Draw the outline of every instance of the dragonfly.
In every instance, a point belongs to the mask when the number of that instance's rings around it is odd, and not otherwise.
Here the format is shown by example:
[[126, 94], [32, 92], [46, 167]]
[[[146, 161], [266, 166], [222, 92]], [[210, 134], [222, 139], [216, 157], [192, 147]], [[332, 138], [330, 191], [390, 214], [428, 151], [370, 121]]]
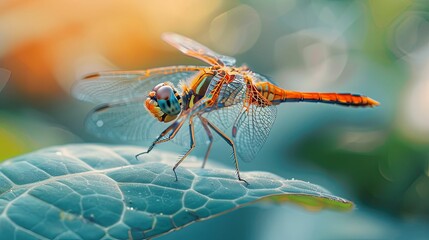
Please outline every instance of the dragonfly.
[[277, 112], [276, 106], [282, 103], [293, 102], [316, 102], [358, 107], [373, 107], [379, 105], [377, 101], [362, 95], [347, 93], [298, 92], [284, 89], [273, 83], [270, 78], [255, 72], [245, 65], [237, 67], [235, 58], [222, 55], [191, 39], [175, 33], [163, 33], [162, 39], [186, 55], [200, 60], [209, 65], [204, 66], [182, 65], [130, 71], [109, 71], [93, 73], [85, 76], [74, 85], [73, 94], [77, 99], [99, 104], [87, 117], [86, 125], [89, 130], [99, 136], [124, 141], [141, 141], [152, 138], [152, 143], [145, 152], [137, 154], [136, 158], [143, 154], [148, 154], [157, 145], [171, 140], [187, 145], [187, 150], [179, 159], [173, 168], [176, 182], [178, 180], [176, 169], [205, 137], [207, 145], [202, 167], [206, 164], [213, 142], [215, 133], [228, 144], [232, 151], [236, 175], [239, 180], [247, 183], [240, 175], [238, 159], [245, 160], [252, 160], [266, 141], [275, 120]]

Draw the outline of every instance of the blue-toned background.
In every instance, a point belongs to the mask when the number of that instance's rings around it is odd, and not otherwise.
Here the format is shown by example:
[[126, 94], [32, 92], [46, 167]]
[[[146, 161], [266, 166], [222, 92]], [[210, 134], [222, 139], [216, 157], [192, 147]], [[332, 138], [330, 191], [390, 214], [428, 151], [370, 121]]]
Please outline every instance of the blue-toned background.
[[[69, 94], [72, 83], [83, 74], [106, 69], [124, 69], [128, 70], [180, 64], [202, 64], [196, 60], [184, 56], [161, 40], [161, 33], [168, 31], [184, 34], [221, 53], [233, 56], [256, 71], [270, 76], [283, 88], [305, 91], [352, 92], [367, 95], [381, 102], [381, 106], [373, 109], [359, 109], [308, 103], [289, 103], [278, 107], [278, 116], [270, 136], [262, 150], [252, 163], [241, 163], [241, 171], [258, 170], [269, 171], [286, 178], [302, 179], [324, 186], [335, 194], [353, 200], [358, 207], [351, 213], [310, 213], [295, 207], [254, 207], [242, 209], [204, 222], [197, 223], [159, 239], [279, 239], [384, 238], [426, 238], [429, 234], [429, 85], [429, 6], [427, 0], [330, 1], [326, 0], [214, 1], [185, 0], [181, 1], [131, 1], [123, 2], [106, 0], [82, 1], [35, 1], [12, 0], [0, 2], [0, 67], [13, 73], [0, 93], [0, 161], [47, 146], [83, 142], [104, 142], [84, 132], [83, 119], [92, 106], [75, 100]], [[228, 167], [233, 167], [223, 141], [216, 141], [210, 160], [223, 163]], [[162, 148], [182, 153], [184, 149], [166, 143]], [[202, 157], [206, 148], [202, 147], [195, 154]], [[8, 79], [0, 79], [0, 89]]]

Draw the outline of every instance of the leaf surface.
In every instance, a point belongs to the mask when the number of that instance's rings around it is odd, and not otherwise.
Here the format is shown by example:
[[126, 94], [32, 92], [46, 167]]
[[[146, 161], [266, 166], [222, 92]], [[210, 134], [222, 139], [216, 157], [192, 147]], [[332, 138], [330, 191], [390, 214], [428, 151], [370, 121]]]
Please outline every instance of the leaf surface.
[[178, 155], [154, 151], [136, 160], [135, 155], [145, 149], [135, 147], [96, 145], [85, 144], [54, 147], [45, 149], [6, 161], [0, 165], [0, 231], [4, 239], [141, 239], [155, 237], [188, 225], [196, 221], [204, 220], [249, 204], [262, 201], [276, 203], [292, 202], [311, 210], [329, 209], [340, 210], [349, 210], [354, 207], [351, 202], [335, 196], [319, 186], [298, 180], [286, 180], [266, 172], [243, 172], [241, 176], [251, 184], [247, 185], [237, 180], [233, 170], [209, 167], [205, 169], [200, 168], [201, 162], [191, 156], [177, 170], [179, 181], [175, 182], [172, 167]]

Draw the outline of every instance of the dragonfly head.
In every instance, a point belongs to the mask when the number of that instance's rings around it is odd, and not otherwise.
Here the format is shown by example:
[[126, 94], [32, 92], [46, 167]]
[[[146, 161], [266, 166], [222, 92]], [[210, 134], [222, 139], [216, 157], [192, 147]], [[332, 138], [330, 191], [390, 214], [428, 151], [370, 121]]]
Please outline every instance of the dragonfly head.
[[181, 111], [182, 101], [180, 96], [172, 83], [168, 82], [164, 82], [159, 84], [155, 86], [149, 94], [146, 100], [145, 105], [147, 110], [157, 119], [162, 122], [169, 122], [177, 118]]

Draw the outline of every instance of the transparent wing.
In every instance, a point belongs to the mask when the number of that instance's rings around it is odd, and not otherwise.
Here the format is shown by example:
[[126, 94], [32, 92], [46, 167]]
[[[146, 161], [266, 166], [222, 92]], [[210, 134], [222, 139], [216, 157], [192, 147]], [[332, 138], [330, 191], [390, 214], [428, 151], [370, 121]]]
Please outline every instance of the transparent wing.
[[[219, 95], [218, 104], [218, 109], [213, 109], [207, 113], [207, 118], [214, 124], [223, 130], [230, 132], [235, 142], [238, 155], [241, 160], [248, 161], [252, 160], [259, 151], [267, 139], [273, 124], [275, 120], [277, 111], [275, 107], [254, 88], [248, 88], [242, 76], [237, 75], [231, 83], [223, 85]], [[255, 79], [258, 75], [247, 75], [255, 82], [260, 81], [260, 78]]]
[[[233, 128], [233, 136], [236, 140], [237, 144], [237, 152], [240, 158], [246, 161], [249, 161], [253, 159], [262, 147], [266, 141], [276, 117], [277, 109], [272, 103], [259, 93], [254, 85], [250, 85], [246, 90], [244, 102], [241, 112], [235, 122]], [[258, 81], [264, 76], [260, 75], [251, 74], [247, 75], [253, 83]]]
[[204, 67], [194, 66], [171, 66], [138, 71], [110, 71], [95, 73], [87, 76], [80, 80], [73, 86], [72, 93], [76, 98], [85, 101], [96, 103], [105, 103], [121, 101], [145, 96], [156, 85], [161, 82], [170, 81], [176, 86], [182, 80], [187, 80]]
[[236, 124], [237, 132], [234, 138], [237, 146], [237, 151], [239, 158], [245, 161], [249, 161], [253, 159], [262, 147], [266, 141], [276, 117], [277, 109], [274, 105], [264, 107], [256, 105], [250, 105], [250, 107], [240, 115]]
[[[251, 161], [255, 157], [266, 141], [276, 117], [277, 111], [276, 106], [265, 106], [251, 105], [245, 110], [242, 104], [236, 104], [229, 107], [217, 109], [217, 110], [207, 113], [206, 118], [226, 133], [231, 133], [233, 139], [236, 144], [237, 153], [240, 160], [247, 161]], [[236, 128], [236, 133], [234, 134], [234, 128]]]
[[107, 138], [111, 140], [137, 142], [144, 140], [153, 140], [160, 134], [162, 130], [168, 127], [168, 124], [160, 122], [148, 113], [144, 106], [144, 98], [137, 98], [130, 101], [105, 104], [96, 107], [88, 116], [86, 120], [86, 126], [89, 131], [100, 138]]
[[[229, 131], [233, 123], [240, 113], [243, 106], [243, 102], [245, 98], [246, 90], [246, 85], [240, 75], [237, 75], [234, 80], [229, 83], [222, 84], [219, 94], [216, 106], [207, 113], [205, 117], [225, 132]], [[215, 88], [217, 84], [223, 77], [214, 77], [207, 91], [209, 93]]]
[[194, 57], [212, 65], [233, 66], [236, 62], [235, 58], [229, 56], [225, 56], [217, 53], [203, 45], [193, 40], [178, 34], [172, 33], [164, 33], [162, 36], [163, 40], [165, 41], [185, 54], [189, 56]]
[[[96, 136], [101, 138], [105, 138], [116, 141], [140, 143], [142, 141], [154, 141], [159, 134], [174, 122], [166, 123], [160, 122], [147, 112], [144, 105], [145, 98], [135, 98], [122, 102], [103, 104], [95, 108], [88, 116], [86, 120], [86, 126], [89, 131]], [[185, 123], [176, 136], [171, 142], [184, 146], [189, 147], [190, 143], [190, 138], [188, 125], [186, 121]], [[209, 139], [205, 135], [199, 121], [195, 121], [196, 125], [195, 129], [197, 138], [200, 143], [205, 143]]]

